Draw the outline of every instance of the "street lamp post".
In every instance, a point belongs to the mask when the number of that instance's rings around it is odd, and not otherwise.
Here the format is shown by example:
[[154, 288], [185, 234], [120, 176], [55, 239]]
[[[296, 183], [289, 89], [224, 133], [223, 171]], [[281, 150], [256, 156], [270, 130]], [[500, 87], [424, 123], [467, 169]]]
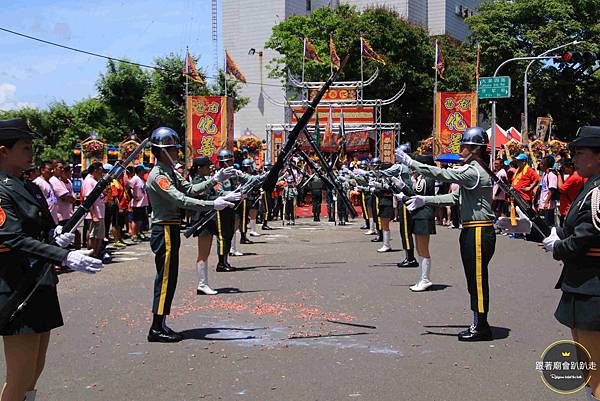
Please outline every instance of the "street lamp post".
[[[496, 137], [495, 133], [496, 129], [496, 100], [494, 99], [491, 101], [492, 105], [491, 138], [490, 143], [491, 147], [490, 168], [493, 168], [494, 163], [495, 159], [495, 153]], [[558, 57], [556, 56], [533, 56], [531, 57], [519, 57], [513, 58], [506, 60], [499, 65], [495, 71], [493, 77], [495, 78], [499, 72], [502, 67], [510, 62], [514, 61], [527, 60], [540, 60], [553, 59]]]
[[[528, 143], [528, 70], [536, 60], [531, 60], [527, 66], [524, 73], [524, 130], [522, 134], [523, 136], [523, 143]], [[563, 48], [572, 45], [576, 45], [582, 43], [582, 41], [575, 40], [571, 42], [548, 50], [538, 56], [544, 56], [552, 52]]]

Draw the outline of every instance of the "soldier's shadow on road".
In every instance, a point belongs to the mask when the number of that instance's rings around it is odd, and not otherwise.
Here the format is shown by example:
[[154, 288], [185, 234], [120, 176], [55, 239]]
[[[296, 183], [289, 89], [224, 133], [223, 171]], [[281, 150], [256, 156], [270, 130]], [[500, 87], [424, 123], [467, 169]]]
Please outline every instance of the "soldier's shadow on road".
[[[425, 325], [422, 327], [426, 328], [425, 332], [420, 334], [424, 336], [427, 335], [458, 337], [458, 333], [436, 332], [427, 330], [429, 328], [441, 328], [462, 329], [466, 329], [470, 326], [466, 325]], [[510, 329], [505, 327], [491, 326], [493, 340], [500, 340], [509, 337]]]
[[180, 332], [184, 339], [184, 340], [188, 340], [219, 341], [225, 341], [246, 340], [255, 339], [255, 336], [237, 337], [228, 337], [224, 338], [214, 337], [209, 337], [209, 336], [221, 333], [222, 334], [228, 331], [234, 331], [238, 332], [242, 331], [246, 332], [250, 332], [258, 330], [264, 330], [264, 328], [253, 328], [249, 329], [241, 328], [230, 328], [212, 327], [207, 328], [200, 328], [185, 330]]
[[240, 267], [236, 267], [235, 272], [239, 272], [256, 269], [263, 268], [285, 267], [286, 266], [276, 265], [259, 265], [257, 266], [252, 266]]
[[[425, 293], [433, 291], [442, 291], [446, 289], [447, 288], [452, 287], [451, 285], [441, 284], [432, 284], [426, 291], [422, 291], [422, 293]], [[391, 284], [391, 286], [409, 287], [415, 284]]]
[[239, 288], [229, 287], [225, 287], [223, 288], [215, 288], [215, 292], [216, 291], [220, 294], [241, 294], [246, 293], [265, 292], [269, 292], [273, 290], [240, 290]]

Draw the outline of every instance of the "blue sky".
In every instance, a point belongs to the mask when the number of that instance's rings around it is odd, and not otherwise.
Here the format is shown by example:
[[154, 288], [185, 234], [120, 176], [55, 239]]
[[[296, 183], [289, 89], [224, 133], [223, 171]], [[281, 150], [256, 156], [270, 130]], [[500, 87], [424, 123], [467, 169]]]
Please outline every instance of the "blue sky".
[[[199, 64], [212, 74], [214, 70], [214, 48], [211, 39], [211, 0], [80, 0], [76, 1], [54, 0], [14, 0], [3, 2], [1, 27], [73, 47], [151, 65], [154, 58], [172, 53], [184, 54], [187, 45], [194, 55], [201, 55]], [[0, 31], [0, 109], [4, 110], [27, 106], [44, 108], [53, 101], [63, 100], [70, 104], [96, 94], [95, 84], [100, 74], [104, 72], [107, 60], [78, 53], [36, 42]]]

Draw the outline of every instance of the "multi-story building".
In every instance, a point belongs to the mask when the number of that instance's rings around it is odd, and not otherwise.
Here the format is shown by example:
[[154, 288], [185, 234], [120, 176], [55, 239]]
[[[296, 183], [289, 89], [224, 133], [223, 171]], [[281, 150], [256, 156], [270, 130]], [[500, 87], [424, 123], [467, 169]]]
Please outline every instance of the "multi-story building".
[[291, 15], [307, 15], [314, 9], [322, 7], [336, 7], [341, 3], [353, 4], [359, 9], [374, 5], [385, 5], [394, 9], [403, 17], [428, 29], [431, 35], [446, 34], [460, 40], [465, 40], [468, 35], [468, 29], [464, 21], [465, 17], [471, 14], [480, 0], [222, 0], [222, 43], [246, 77], [249, 83], [242, 89], [241, 94], [250, 98], [250, 103], [235, 115], [235, 137], [239, 136], [247, 130], [261, 137], [265, 136], [265, 125], [269, 123], [285, 123], [285, 109], [269, 102], [268, 97], [280, 101], [284, 99], [286, 95], [280, 81], [268, 78], [266, 65], [277, 55], [271, 49], [264, 49], [264, 45], [270, 36], [273, 26]]

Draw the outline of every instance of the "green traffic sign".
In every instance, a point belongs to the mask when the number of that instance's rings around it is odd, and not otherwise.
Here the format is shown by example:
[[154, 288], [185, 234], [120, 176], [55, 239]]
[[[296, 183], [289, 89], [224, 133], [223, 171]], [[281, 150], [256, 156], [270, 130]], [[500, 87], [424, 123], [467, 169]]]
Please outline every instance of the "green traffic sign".
[[499, 76], [497, 77], [480, 77], [479, 81], [478, 96], [479, 99], [487, 99], [506, 98], [510, 98], [511, 94], [511, 80], [509, 76]]

